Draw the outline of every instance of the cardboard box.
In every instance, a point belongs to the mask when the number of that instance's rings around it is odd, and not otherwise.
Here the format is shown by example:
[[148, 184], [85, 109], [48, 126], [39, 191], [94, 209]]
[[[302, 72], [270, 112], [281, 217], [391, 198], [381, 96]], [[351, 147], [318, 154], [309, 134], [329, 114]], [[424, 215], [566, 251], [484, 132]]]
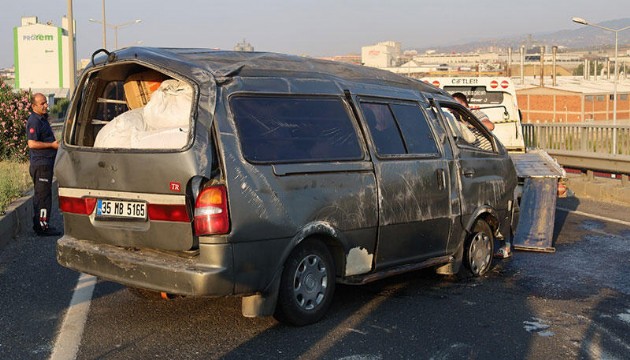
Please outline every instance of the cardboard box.
[[147, 104], [153, 92], [158, 89], [163, 80], [167, 79], [168, 77], [156, 71], [151, 70], [130, 75], [125, 81], [124, 86], [125, 96], [129, 109], [135, 109], [143, 106]]

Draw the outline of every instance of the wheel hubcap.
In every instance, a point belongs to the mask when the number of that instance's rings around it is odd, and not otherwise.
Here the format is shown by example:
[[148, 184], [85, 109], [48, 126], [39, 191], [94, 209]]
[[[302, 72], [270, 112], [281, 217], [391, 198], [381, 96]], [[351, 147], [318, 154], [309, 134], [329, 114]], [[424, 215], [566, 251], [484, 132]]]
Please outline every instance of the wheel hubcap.
[[491, 260], [492, 252], [490, 238], [485, 234], [480, 232], [476, 234], [472, 240], [470, 248], [470, 267], [472, 272], [477, 275], [482, 273], [486, 269], [489, 264]]
[[309, 255], [301, 261], [296, 270], [294, 277], [294, 297], [298, 305], [305, 310], [312, 310], [324, 300], [326, 290], [328, 286], [328, 281], [327, 270], [321, 258], [315, 255]]

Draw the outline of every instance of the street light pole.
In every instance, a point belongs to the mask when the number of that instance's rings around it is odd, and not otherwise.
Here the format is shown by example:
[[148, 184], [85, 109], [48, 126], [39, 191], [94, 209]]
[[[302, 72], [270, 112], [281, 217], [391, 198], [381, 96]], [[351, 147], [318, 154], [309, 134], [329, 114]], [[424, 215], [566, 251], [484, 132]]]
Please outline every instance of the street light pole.
[[74, 34], [74, 26], [73, 9], [73, 5], [72, 0], [67, 0], [68, 14], [67, 18], [68, 22], [68, 47], [69, 79], [69, 90], [71, 96], [75, 87], [76, 65], [75, 53]]
[[115, 49], [118, 49], [118, 29], [124, 27], [142, 22], [142, 20], [140, 19], [136, 19], [136, 20], [120, 24], [110, 24], [104, 23], [101, 21], [90, 18], [89, 21], [92, 22], [97, 23], [101, 23], [105, 24], [102, 26], [108, 26], [114, 29], [115, 39]]
[[[613, 90], [613, 97], [614, 95], [613, 104], [613, 124], [617, 125], [616, 124], [617, 118], [617, 97], [618, 75], [618, 31], [614, 31], [615, 37], [615, 58], [614, 65], [615, 69], [614, 73]], [[613, 144], [613, 154], [616, 155], [616, 135]], [[613, 132], [616, 132], [616, 126], [615, 128]], [[630, 28], [629, 26], [625, 29]]]
[[106, 30], [106, 19], [105, 4], [105, 0], [102, 0], [102, 19], [103, 35], [102, 39], [103, 43], [103, 49], [107, 49]]
[[630, 25], [619, 29], [613, 29], [599, 25], [590, 23], [586, 20], [582, 18], [577, 17], [573, 17], [572, 21], [579, 24], [584, 25], [590, 26], [602, 29], [606, 31], [614, 32], [615, 36], [615, 59], [614, 63], [615, 71], [613, 85], [613, 155], [617, 155], [617, 130], [616, 126], [617, 114], [617, 95], [618, 73], [618, 33], [625, 30], [630, 29]]

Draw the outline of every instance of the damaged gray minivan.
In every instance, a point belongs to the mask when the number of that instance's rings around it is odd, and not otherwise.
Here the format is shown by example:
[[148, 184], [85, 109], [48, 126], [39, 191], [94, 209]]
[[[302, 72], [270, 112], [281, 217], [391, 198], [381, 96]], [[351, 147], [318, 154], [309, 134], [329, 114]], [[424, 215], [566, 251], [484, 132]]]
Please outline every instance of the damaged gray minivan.
[[138, 295], [241, 296], [243, 316], [273, 316], [289, 324], [304, 325], [318, 321], [330, 307], [336, 283], [359, 285], [404, 272], [431, 267], [441, 274], [456, 274], [462, 268], [478, 277], [490, 270], [495, 242], [510, 236], [515, 225], [515, 189], [517, 182], [513, 164], [499, 141], [464, 108], [443, 91], [426, 84], [373, 68], [270, 53], [131, 47], [110, 53], [100, 49], [81, 77], [70, 106], [55, 167], [65, 234], [57, 243], [57, 259], [61, 265], [125, 285]]

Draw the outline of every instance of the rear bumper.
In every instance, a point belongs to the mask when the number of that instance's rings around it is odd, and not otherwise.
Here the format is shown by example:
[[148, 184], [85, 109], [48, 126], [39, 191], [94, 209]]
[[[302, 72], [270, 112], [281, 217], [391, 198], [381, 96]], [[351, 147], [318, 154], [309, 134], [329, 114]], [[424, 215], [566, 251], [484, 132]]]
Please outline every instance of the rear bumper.
[[[82, 272], [90, 274], [128, 286], [175, 294], [199, 296], [203, 295], [212, 296], [232, 295], [234, 292], [231, 245], [223, 244], [201, 245], [199, 255], [191, 257], [183, 257], [156, 251], [131, 249], [105, 244], [98, 244], [66, 235], [58, 240], [56, 254], [58, 263], [64, 266]], [[203, 261], [205, 258], [212, 261]]]

